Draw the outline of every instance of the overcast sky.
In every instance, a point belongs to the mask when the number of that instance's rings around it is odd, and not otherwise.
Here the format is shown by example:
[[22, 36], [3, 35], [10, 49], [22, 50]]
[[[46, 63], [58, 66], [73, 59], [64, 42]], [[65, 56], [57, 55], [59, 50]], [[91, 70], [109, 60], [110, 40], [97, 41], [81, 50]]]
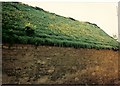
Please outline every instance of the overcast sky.
[[47, 2], [49, 1], [45, 2], [35, 2], [31, 1], [33, 2], [28, 2], [24, 1], [24, 3], [34, 6], [36, 6], [42, 8], [47, 11], [51, 12], [67, 17], [71, 17], [77, 20], [82, 21], [87, 21], [93, 23], [95, 23], [102, 29], [107, 33], [112, 36], [115, 35], [119, 36], [118, 35], [118, 25], [117, 8], [117, 2], [101, 2], [103, 3], [99, 2]]

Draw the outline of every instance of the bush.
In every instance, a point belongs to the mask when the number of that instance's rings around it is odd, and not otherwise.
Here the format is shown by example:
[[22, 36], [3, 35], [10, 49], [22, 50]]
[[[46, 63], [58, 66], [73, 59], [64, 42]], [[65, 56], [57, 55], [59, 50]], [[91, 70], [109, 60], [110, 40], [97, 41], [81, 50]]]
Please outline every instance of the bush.
[[25, 29], [26, 35], [29, 36], [33, 36], [34, 34], [34, 28], [33, 30], [30, 26], [26, 26]]

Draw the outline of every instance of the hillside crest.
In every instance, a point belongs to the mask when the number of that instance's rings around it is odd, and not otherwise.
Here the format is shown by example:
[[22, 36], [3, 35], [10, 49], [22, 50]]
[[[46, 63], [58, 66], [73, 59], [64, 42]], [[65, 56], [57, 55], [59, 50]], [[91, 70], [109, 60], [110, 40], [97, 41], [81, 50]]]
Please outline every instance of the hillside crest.
[[44, 11], [43, 9], [38, 7], [34, 7], [24, 4], [20, 2], [19, 3], [15, 2], [9, 3], [11, 2], [6, 2], [2, 3], [2, 17], [3, 35], [3, 43], [7, 43], [12, 44], [16, 43], [21, 44], [33, 44], [38, 46], [39, 45], [48, 45], [53, 46], [68, 47], [81, 48], [85, 48], [108, 49], [118, 49], [118, 42], [107, 34], [98, 26], [89, 22], [81, 22], [70, 17], [65, 17], [58, 15], [57, 14], [48, 12], [49, 11]]

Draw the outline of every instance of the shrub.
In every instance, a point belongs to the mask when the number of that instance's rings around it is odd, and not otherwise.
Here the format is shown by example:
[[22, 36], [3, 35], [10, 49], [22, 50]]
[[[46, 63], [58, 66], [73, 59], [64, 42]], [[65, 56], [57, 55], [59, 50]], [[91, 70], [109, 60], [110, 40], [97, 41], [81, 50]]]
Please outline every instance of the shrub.
[[33, 30], [30, 26], [26, 26], [25, 29], [26, 35], [29, 36], [33, 36], [34, 34], [34, 28]]

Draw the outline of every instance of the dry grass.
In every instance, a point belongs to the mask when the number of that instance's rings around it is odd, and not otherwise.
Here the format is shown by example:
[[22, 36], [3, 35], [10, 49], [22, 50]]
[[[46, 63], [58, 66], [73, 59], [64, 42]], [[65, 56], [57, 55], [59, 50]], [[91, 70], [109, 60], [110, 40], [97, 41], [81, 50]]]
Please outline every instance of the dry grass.
[[7, 46], [3, 46], [3, 84], [16, 84], [14, 83], [21, 84], [119, 84], [118, 77], [118, 51], [108, 50], [104, 50], [86, 49], [82, 49], [66, 48], [58, 47], [44, 46], [40, 46], [36, 49], [34, 46], [30, 45], [15, 45], [10, 49], [9, 50]]

